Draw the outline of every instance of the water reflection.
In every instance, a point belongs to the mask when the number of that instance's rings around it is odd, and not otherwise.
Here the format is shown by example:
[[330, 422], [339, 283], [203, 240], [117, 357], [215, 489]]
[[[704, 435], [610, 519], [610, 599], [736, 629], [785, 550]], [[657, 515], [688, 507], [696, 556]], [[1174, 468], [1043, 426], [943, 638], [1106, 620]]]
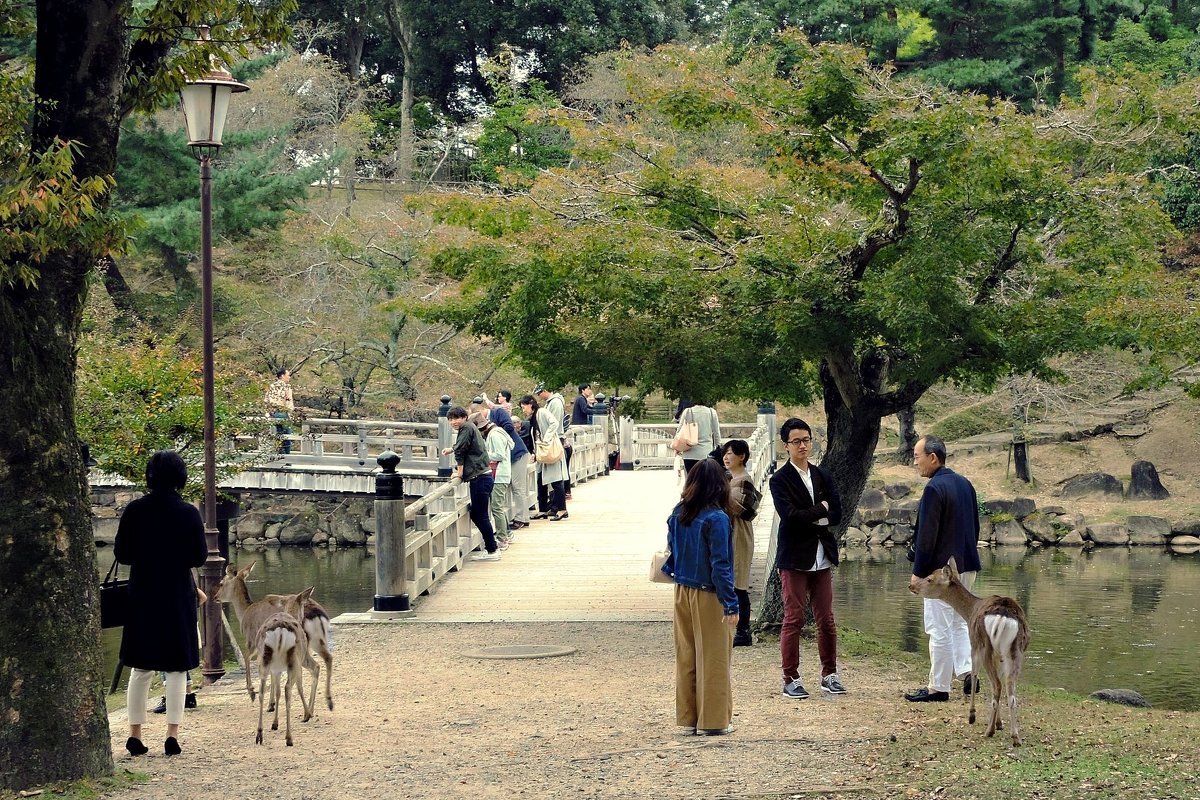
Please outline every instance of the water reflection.
[[[1025, 607], [1032, 633], [1024, 674], [1030, 681], [1085, 694], [1099, 688], [1132, 688], [1144, 694], [1155, 706], [1200, 711], [1200, 686], [1190, 678], [1195, 654], [1200, 644], [1200, 555], [1174, 555], [1160, 548], [1078, 550], [994, 548], [981, 551], [983, 566], [975, 591], [1015, 596]], [[925, 653], [927, 646], [920, 601], [907, 591], [911, 566], [899, 549], [850, 550], [835, 581], [838, 623], [865, 631], [904, 651]], [[369, 609], [374, 593], [374, 557], [365, 549], [270, 548], [258, 551], [235, 550], [234, 559], [239, 568], [257, 560], [249, 587], [253, 596], [299, 590], [311, 585], [332, 615]], [[103, 632], [109, 675], [115, 663], [120, 630]], [[99, 550], [101, 575], [111, 563], [111, 547]]]
[[[1077, 550], [1029, 549], [1016, 547], [981, 550], [983, 568], [975, 588], [978, 594], [1005, 594], [1017, 598], [1025, 608], [1032, 632], [1024, 675], [1034, 682], [1085, 694], [1099, 688], [1133, 688], [1145, 695], [1155, 706], [1200, 711], [1200, 688], [1189, 679], [1194, 652], [1200, 643], [1200, 631], [1193, 623], [1200, 611], [1200, 558], [1174, 555], [1159, 548]], [[904, 650], [924, 653], [927, 649], [918, 600], [906, 592], [910, 566], [902, 553], [884, 550], [844, 562], [835, 585], [839, 623], [867, 632]]]

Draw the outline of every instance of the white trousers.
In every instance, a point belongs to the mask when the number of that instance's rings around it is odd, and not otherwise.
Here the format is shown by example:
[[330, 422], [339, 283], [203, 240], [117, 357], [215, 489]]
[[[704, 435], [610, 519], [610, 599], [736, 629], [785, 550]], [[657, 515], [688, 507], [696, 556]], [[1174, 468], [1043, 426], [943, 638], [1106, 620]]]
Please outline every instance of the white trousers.
[[[132, 668], [127, 688], [127, 700], [128, 720], [130, 725], [143, 725], [147, 717], [147, 704], [151, 682], [157, 671]], [[165, 672], [166, 724], [179, 725], [183, 721], [186, 686], [186, 672]]]
[[527, 453], [512, 463], [511, 481], [508, 485], [508, 494], [509, 516], [510, 521], [520, 521], [526, 523], [530, 521], [529, 511], [532, 504], [529, 491], [528, 470], [531, 455]]
[[[924, 599], [924, 621], [925, 631], [929, 636], [930, 671], [927, 685], [930, 691], [949, 692], [954, 677], [972, 671], [971, 650], [967, 623], [947, 602], [935, 599]], [[968, 590], [972, 588], [977, 572], [960, 573], [960, 580]]]

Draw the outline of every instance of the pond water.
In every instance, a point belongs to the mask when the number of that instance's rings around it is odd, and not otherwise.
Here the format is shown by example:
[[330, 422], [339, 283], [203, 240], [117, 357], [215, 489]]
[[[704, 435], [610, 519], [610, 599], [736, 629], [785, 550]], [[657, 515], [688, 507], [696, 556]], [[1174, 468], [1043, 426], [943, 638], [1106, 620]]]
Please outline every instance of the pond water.
[[[1173, 555], [1162, 548], [1103, 548], [1088, 552], [1072, 549], [991, 548], [981, 551], [983, 567], [975, 593], [1013, 595], [1025, 608], [1032, 632], [1023, 680], [1085, 694], [1100, 688], [1131, 688], [1140, 692], [1157, 707], [1200, 711], [1200, 684], [1193, 680], [1195, 654], [1200, 651], [1200, 555]], [[925, 653], [927, 646], [920, 601], [908, 593], [909, 564], [899, 549], [849, 549], [835, 579], [835, 611], [840, 625], [860, 629], [904, 651]], [[374, 559], [366, 549], [273, 548], [251, 553], [235, 552], [235, 560], [257, 559], [251, 591], [256, 596], [314, 585], [331, 616], [370, 608], [374, 593]], [[104, 631], [108, 676], [115, 666], [120, 630]], [[101, 574], [111, 565], [112, 548], [98, 550]]]

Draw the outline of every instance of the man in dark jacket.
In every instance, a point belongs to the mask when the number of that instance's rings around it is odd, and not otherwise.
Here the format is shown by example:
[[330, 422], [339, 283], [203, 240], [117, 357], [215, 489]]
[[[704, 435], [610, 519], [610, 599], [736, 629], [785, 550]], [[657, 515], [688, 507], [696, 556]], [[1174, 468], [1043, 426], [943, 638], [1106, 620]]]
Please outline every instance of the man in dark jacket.
[[[925, 436], [914, 446], [914, 465], [921, 476], [929, 479], [919, 505], [913, 551], [913, 571], [909, 587], [946, 565], [952, 555], [960, 571], [960, 579], [968, 589], [972, 588], [980, 563], [977, 548], [979, 529], [979, 518], [976, 492], [968, 480], [945, 466], [946, 452], [944, 443], [935, 436]], [[911, 702], [942, 702], [948, 700], [952, 680], [956, 675], [965, 678], [973, 671], [967, 622], [943, 600], [924, 599], [924, 626], [929, 638], [931, 667], [927, 686], [909, 692], [904, 697]], [[965, 693], [978, 688], [964, 684]]]
[[840, 495], [828, 471], [807, 461], [812, 443], [811, 428], [803, 420], [793, 417], [783, 422], [779, 435], [787, 448], [789, 461], [772, 476], [769, 484], [778, 519], [777, 560], [782, 588], [784, 614], [780, 636], [784, 697], [805, 700], [809, 695], [799, 680], [799, 649], [800, 631], [806, 619], [806, 607], [811, 601], [817, 630], [818, 651], [821, 663], [821, 689], [829, 694], [844, 694], [846, 690], [837, 673], [837, 631], [833, 612], [832, 567], [838, 563], [838, 546], [829, 528], [841, 522], [842, 513]]
[[467, 410], [457, 405], [447, 412], [448, 423], [457, 433], [455, 445], [442, 451], [443, 455], [454, 454], [457, 465], [453, 475], [468, 484], [470, 500], [469, 511], [471, 520], [481, 532], [486, 552], [473, 554], [472, 561], [498, 561], [501, 557], [495, 537], [490, 515], [490, 498], [494, 483], [483, 439], [475, 425], [469, 421]]

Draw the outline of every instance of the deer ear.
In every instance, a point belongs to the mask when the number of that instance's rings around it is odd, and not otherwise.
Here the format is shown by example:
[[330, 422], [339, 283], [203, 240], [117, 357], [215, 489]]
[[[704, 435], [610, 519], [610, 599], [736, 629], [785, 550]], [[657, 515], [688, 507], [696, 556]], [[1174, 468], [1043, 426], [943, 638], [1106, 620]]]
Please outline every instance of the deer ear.
[[959, 575], [955, 559], [952, 555], [948, 560], [947, 567], [948, 571], [949, 569], [949, 574], [955, 576]]
[[315, 589], [315, 586], [311, 586], [300, 593], [297, 597], [302, 601], [310, 599]]

